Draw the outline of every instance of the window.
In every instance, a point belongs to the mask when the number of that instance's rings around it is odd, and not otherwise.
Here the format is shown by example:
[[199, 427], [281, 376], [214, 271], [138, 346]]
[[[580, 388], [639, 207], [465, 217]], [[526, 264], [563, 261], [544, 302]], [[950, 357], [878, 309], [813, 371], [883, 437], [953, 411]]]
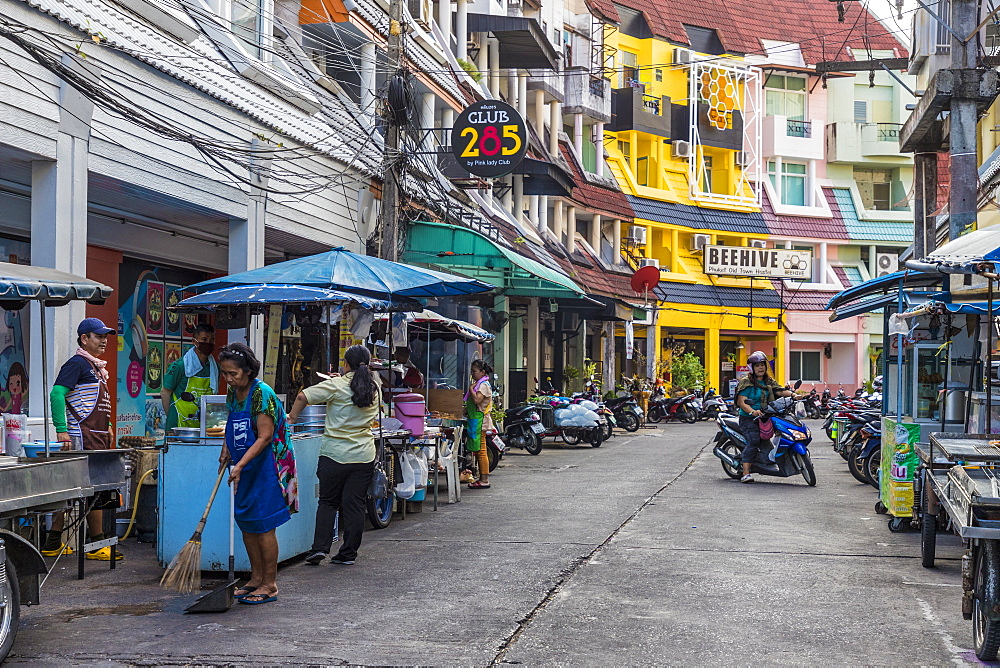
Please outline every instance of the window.
[[854, 168], [854, 179], [857, 185], [864, 207], [871, 210], [892, 210], [892, 191], [893, 171], [886, 169], [874, 169]]
[[621, 52], [621, 70], [619, 84], [619, 88], [623, 88], [639, 84], [638, 54], [622, 50]]
[[630, 142], [622, 140], [618, 140], [617, 143], [618, 149], [621, 153], [627, 162], [630, 162], [631, 151], [631, 147]]
[[702, 192], [708, 193], [713, 192], [712, 187], [712, 174], [713, 160], [712, 156], [703, 156], [703, 170], [701, 184]]
[[782, 162], [779, 175], [776, 161], [768, 161], [768, 174], [781, 204], [801, 206], [811, 205], [811, 201], [807, 201], [807, 169], [805, 164], [797, 163]]
[[636, 161], [637, 168], [636, 169], [637, 173], [636, 176], [637, 184], [641, 186], [649, 186], [648, 161], [649, 163], [647, 155], [642, 157], [638, 157]]
[[592, 141], [583, 141], [583, 154], [581, 157], [585, 171], [592, 173], [596, 173], [597, 155], [597, 149], [596, 144]]
[[233, 32], [241, 42], [244, 49], [252, 56], [260, 60], [266, 60], [265, 56], [269, 45], [269, 22], [266, 18], [269, 12], [269, 0], [230, 0], [230, 20]]
[[786, 117], [790, 120], [805, 121], [807, 108], [806, 79], [792, 76], [769, 74], [764, 84], [765, 90], [765, 111], [767, 115], [778, 115]]
[[821, 353], [818, 351], [790, 351], [790, 380], [799, 380], [813, 382], [821, 382]]
[[664, 81], [663, 80], [663, 70], [659, 68], [655, 68], [655, 81], [660, 82]]

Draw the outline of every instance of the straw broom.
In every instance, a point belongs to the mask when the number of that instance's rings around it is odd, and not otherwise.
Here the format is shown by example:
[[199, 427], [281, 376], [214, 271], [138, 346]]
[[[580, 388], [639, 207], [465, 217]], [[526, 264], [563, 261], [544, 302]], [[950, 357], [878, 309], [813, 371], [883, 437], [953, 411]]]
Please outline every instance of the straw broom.
[[203, 515], [190, 539], [172, 560], [160, 580], [161, 586], [183, 593], [191, 593], [200, 587], [201, 573], [200, 567], [202, 540], [202, 533], [206, 525], [208, 516], [224, 475], [228, 472], [228, 467], [222, 467], [215, 483]]

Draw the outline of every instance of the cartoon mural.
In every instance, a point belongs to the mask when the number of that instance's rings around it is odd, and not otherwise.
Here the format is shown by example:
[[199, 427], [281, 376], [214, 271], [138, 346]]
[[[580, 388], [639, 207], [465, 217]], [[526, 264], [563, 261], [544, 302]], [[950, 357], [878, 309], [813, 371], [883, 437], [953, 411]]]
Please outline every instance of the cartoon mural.
[[0, 328], [0, 413], [26, 413], [28, 409], [28, 376], [26, 370], [26, 336], [27, 322], [20, 311], [4, 311]]

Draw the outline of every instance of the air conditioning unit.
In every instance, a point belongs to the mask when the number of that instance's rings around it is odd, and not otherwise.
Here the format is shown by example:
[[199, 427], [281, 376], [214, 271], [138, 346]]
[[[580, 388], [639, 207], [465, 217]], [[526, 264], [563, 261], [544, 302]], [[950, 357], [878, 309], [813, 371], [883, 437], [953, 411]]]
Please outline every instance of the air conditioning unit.
[[688, 141], [678, 140], [673, 142], [672, 147], [672, 155], [676, 158], [691, 158], [691, 143]]
[[692, 50], [680, 48], [674, 48], [673, 58], [673, 62], [678, 64], [689, 63], [693, 60]]
[[629, 229], [627, 239], [637, 245], [645, 245], [647, 237], [646, 238], [647, 231], [645, 227], [639, 226], [631, 226]]
[[699, 251], [703, 250], [705, 246], [711, 244], [711, 236], [706, 234], [694, 234], [692, 237], [691, 251]]
[[891, 253], [876, 253], [876, 277], [884, 276], [898, 271], [899, 262], [898, 255]]
[[432, 6], [430, 0], [407, 0], [407, 8], [413, 19], [425, 29], [429, 29], [430, 24], [433, 14]]
[[766, 248], [767, 244], [766, 240], [759, 239], [755, 239], [749, 241], [750, 247], [755, 248]]
[[750, 157], [749, 152], [745, 151], [737, 151], [735, 154], [735, 164], [740, 167], [744, 168], [748, 166], [751, 160]]
[[654, 258], [642, 258], [640, 261], [640, 267], [653, 266], [659, 268], [659, 261]]

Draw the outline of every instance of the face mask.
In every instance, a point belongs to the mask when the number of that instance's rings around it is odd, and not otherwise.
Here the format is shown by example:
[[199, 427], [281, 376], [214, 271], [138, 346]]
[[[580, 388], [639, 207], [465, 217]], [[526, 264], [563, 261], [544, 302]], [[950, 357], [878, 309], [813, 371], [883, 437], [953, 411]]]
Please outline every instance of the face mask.
[[215, 344], [212, 342], [197, 342], [197, 347], [198, 351], [205, 355], [209, 355], [213, 353], [215, 349]]

